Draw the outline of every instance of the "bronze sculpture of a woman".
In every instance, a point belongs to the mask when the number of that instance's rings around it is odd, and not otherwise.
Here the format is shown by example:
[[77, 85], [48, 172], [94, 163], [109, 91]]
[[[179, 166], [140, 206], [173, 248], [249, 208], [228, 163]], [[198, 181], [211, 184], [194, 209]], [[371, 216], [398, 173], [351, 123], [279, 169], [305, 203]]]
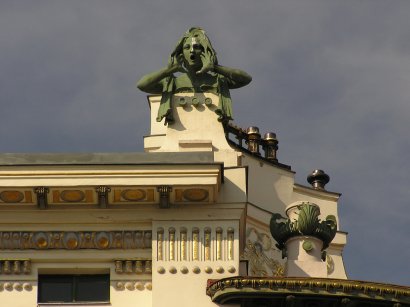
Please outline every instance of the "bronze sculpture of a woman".
[[138, 81], [137, 86], [140, 90], [152, 94], [162, 94], [162, 96], [157, 118], [158, 123], [165, 117], [165, 124], [172, 124], [174, 120], [171, 110], [171, 98], [174, 93], [199, 93], [210, 92], [219, 95], [219, 103], [215, 111], [218, 115], [220, 121], [227, 121], [232, 119], [232, 104], [230, 96], [229, 89], [238, 88], [246, 85], [250, 83], [252, 79], [247, 73], [241, 70], [222, 66], [218, 64], [216, 53], [211, 44], [210, 40], [202, 29], [196, 27], [188, 30], [178, 42], [174, 50], [171, 54], [168, 63], [166, 67], [152, 73], [146, 75]]

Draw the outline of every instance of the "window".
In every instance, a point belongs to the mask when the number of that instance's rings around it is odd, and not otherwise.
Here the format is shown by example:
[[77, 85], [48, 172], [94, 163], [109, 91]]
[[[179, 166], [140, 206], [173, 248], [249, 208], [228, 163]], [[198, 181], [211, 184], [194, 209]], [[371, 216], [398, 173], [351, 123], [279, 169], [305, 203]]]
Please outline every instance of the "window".
[[56, 303], [95, 302], [109, 302], [109, 293], [110, 289], [109, 284], [109, 274], [102, 275], [39, 275], [38, 302], [41, 303]]

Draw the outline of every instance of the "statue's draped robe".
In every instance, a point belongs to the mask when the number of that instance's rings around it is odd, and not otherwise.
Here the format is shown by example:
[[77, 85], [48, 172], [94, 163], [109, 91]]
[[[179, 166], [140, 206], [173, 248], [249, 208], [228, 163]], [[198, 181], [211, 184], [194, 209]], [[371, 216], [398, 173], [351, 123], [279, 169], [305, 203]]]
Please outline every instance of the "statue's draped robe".
[[[230, 84], [234, 84], [235, 82], [221, 75], [217, 75], [217, 87], [214, 89], [209, 91], [219, 96], [219, 102], [216, 110], [215, 111], [218, 115], [220, 120], [232, 120], [232, 103], [229, 90]], [[161, 101], [158, 113], [156, 120], [159, 122], [165, 117], [165, 124], [172, 124], [174, 121], [172, 111], [172, 97], [174, 93], [179, 92], [184, 92], [176, 90], [175, 80], [176, 80], [175, 76], [166, 78], [162, 82], [163, 88]], [[195, 92], [192, 88], [190, 92]]]

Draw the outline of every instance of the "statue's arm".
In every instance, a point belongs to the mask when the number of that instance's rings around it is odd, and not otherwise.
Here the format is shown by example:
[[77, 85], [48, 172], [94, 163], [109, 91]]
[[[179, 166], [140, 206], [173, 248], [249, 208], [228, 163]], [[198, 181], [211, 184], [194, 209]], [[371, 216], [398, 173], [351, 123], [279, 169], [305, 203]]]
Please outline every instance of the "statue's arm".
[[245, 72], [241, 70], [227, 67], [218, 65], [215, 65], [213, 71], [227, 78], [228, 80], [229, 88], [237, 88], [245, 86], [251, 82], [252, 78], [250, 75]]
[[142, 77], [137, 83], [137, 88], [141, 90], [142, 91], [153, 94], [161, 94], [163, 89], [163, 87], [161, 81], [165, 78], [172, 75], [175, 70], [174, 68], [170, 67], [166, 67], [156, 71], [148, 74]]

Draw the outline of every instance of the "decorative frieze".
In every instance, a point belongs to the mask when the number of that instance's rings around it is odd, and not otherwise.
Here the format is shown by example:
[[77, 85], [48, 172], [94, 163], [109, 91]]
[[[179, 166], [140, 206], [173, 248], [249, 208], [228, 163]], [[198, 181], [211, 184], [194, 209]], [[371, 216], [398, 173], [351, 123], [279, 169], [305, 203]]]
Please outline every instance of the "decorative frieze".
[[230, 261], [234, 260], [234, 253], [235, 249], [234, 244], [234, 229], [231, 227], [225, 230], [221, 227], [216, 227], [213, 229], [210, 227], [205, 227], [201, 229], [194, 227], [189, 231], [185, 226], [178, 229], [171, 227], [165, 230], [162, 226], [157, 229], [157, 261]]
[[161, 208], [167, 208], [172, 204], [203, 204], [215, 202], [215, 187], [211, 185], [202, 185], [197, 187], [187, 186], [175, 186], [164, 185], [144, 187], [145, 186], [110, 186], [103, 185], [99, 186], [51, 187], [36, 187], [28, 188], [14, 187], [0, 188], [0, 206], [10, 205], [17, 206], [25, 205], [36, 206], [41, 209], [54, 208], [68, 206], [98, 206], [102, 208], [106, 208], [110, 206], [150, 204], [159, 204]]
[[7, 291], [11, 292], [12, 291], [16, 291], [20, 292], [24, 290], [25, 291], [31, 291], [33, 290], [33, 286], [32, 283], [24, 281], [7, 281], [5, 282], [0, 282], [0, 291]]
[[[232, 277], [219, 280], [209, 280], [206, 292], [211, 298], [213, 302], [229, 304], [230, 299], [235, 300], [239, 298], [243, 299], [245, 293], [250, 297], [263, 293], [265, 297], [272, 297], [279, 295], [294, 293], [298, 295], [311, 295], [320, 293], [320, 295], [329, 297], [344, 297], [348, 296], [352, 299], [369, 299], [373, 301], [384, 301], [386, 306], [388, 302], [395, 303], [400, 303], [404, 306], [410, 303], [410, 287], [359, 281], [323, 278], [295, 278], [271, 277], [267, 278], [261, 277]], [[370, 304], [370, 302], [362, 302], [363, 306]]]
[[29, 249], [45, 250], [56, 249], [64, 249], [68, 250], [83, 249], [147, 249], [151, 248], [152, 234], [151, 230], [140, 230], [138, 231], [41, 231], [35, 232], [31, 231], [13, 232], [15, 231], [5, 232], [0, 232], [0, 250]]
[[118, 274], [151, 274], [152, 272], [152, 262], [151, 260], [141, 259], [137, 260], [127, 259], [118, 259], [116, 260], [115, 261], [115, 272]]
[[34, 204], [33, 198], [33, 190], [31, 189], [1, 189], [0, 192], [0, 204]]
[[157, 272], [162, 275], [167, 273], [167, 272], [171, 274], [176, 274], [179, 272], [183, 274], [188, 274], [190, 271], [195, 274], [201, 274], [199, 273], [204, 272], [207, 274], [212, 274], [214, 271], [220, 274], [222, 274], [226, 271], [232, 274], [233, 274], [237, 271], [236, 267], [231, 265], [226, 267], [220, 266], [213, 267], [208, 265], [203, 267], [195, 266], [188, 268], [188, 267], [184, 265], [180, 267], [172, 266], [171, 266], [167, 268], [163, 266], [161, 266], [157, 267]]
[[120, 280], [122, 281], [112, 281], [112, 283], [114, 287], [117, 291], [123, 291], [127, 290], [130, 291], [139, 290], [141, 291], [145, 289], [151, 291], [152, 289], [152, 283], [151, 281], [139, 280], [130, 280], [126, 281]]

